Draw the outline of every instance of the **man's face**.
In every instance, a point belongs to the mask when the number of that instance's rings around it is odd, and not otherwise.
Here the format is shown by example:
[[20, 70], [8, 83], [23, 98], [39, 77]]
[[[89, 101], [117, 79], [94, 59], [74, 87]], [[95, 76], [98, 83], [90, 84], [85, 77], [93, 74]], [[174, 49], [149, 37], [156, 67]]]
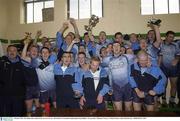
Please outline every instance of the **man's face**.
[[142, 50], [146, 50], [147, 46], [147, 43], [145, 39], [141, 40], [140, 41], [140, 47]]
[[102, 48], [101, 51], [101, 56], [102, 58], [107, 56], [107, 53], [106, 48]]
[[71, 44], [72, 40], [72, 36], [68, 35], [67, 35], [65, 39], [66, 42], [69, 46]]
[[79, 52], [84, 52], [85, 54], [85, 47], [84, 46], [80, 46], [79, 48]]
[[149, 59], [148, 61], [148, 56], [144, 56], [146, 55], [142, 56], [144, 55], [138, 57], [138, 61], [141, 67], [147, 67], [148, 63]]
[[102, 32], [99, 34], [99, 40], [100, 42], [104, 42], [106, 39], [106, 34]]
[[123, 39], [122, 35], [118, 34], [117, 36], [116, 34], [115, 41], [117, 41], [115, 42], [122, 43]]
[[70, 53], [67, 53], [63, 54], [62, 60], [63, 64], [63, 65], [67, 66], [71, 64], [71, 57]]
[[50, 53], [48, 49], [43, 49], [41, 53], [42, 55], [43, 60], [47, 61], [50, 55]]
[[87, 42], [89, 42], [89, 38], [90, 40], [89, 35], [85, 35], [84, 37], [84, 41]]
[[86, 64], [85, 63], [85, 55], [83, 54], [79, 54], [78, 57], [78, 61], [80, 65]]
[[117, 55], [121, 53], [121, 48], [119, 43], [114, 43], [113, 46], [113, 52], [116, 56]]
[[149, 31], [147, 36], [149, 40], [153, 40], [151, 41], [155, 40], [155, 32], [153, 31]]
[[126, 50], [126, 48], [125, 47], [121, 47], [121, 54], [125, 54]]
[[91, 70], [94, 72], [98, 70], [100, 63], [99, 61], [91, 61], [90, 66]]
[[130, 37], [130, 41], [132, 42], [136, 42], [137, 41], [137, 37], [136, 34], [131, 34]]
[[44, 47], [46, 47], [50, 49], [51, 49], [51, 43], [48, 41], [47, 40], [44, 44]]
[[168, 34], [166, 37], [166, 41], [170, 43], [171, 41], [172, 43], [174, 39], [174, 35], [172, 34]]
[[30, 50], [30, 55], [32, 58], [36, 58], [38, 55], [38, 49], [35, 47], [31, 47]]
[[17, 53], [17, 48], [12, 46], [8, 48], [7, 53], [9, 58], [11, 59], [15, 59], [17, 57], [18, 51]]
[[111, 44], [107, 46], [109, 47], [106, 48], [107, 53], [112, 53], [113, 50], [113, 46]]

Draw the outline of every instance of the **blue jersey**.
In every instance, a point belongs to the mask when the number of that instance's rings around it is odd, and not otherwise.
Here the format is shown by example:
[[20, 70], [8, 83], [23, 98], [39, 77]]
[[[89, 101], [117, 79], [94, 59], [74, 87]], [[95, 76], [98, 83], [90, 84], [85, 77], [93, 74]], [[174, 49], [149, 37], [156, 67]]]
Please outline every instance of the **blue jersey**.
[[174, 42], [167, 44], [164, 42], [163, 44], [162, 42], [160, 54], [162, 57], [162, 63], [165, 67], [170, 68], [172, 66], [172, 62], [175, 58], [175, 56], [179, 56], [180, 54], [180, 50], [178, 46]]
[[108, 44], [112, 43], [112, 41], [107, 39], [106, 39], [104, 43], [97, 43], [95, 47], [96, 49], [96, 55], [100, 57], [100, 49], [103, 47], [107, 47]]
[[148, 46], [146, 52], [148, 53], [149, 57], [150, 58], [153, 65], [156, 66], [158, 65], [158, 56], [160, 49], [156, 48], [153, 44], [148, 44]]
[[[86, 44], [83, 40], [81, 43], [82, 44], [86, 46], [86, 57], [90, 58], [89, 57], [95, 56], [96, 54], [96, 49], [94, 45], [93, 47], [93, 43], [91, 41]], [[88, 55], [89, 55], [90, 56], [88, 56]]]
[[140, 47], [139, 42], [131, 42], [131, 47], [133, 51], [140, 49]]
[[114, 83], [120, 86], [121, 87], [125, 86], [128, 82], [129, 84], [129, 80], [130, 74], [129, 76], [130, 69], [129, 71], [131, 62], [133, 62], [133, 60], [130, 60], [134, 58], [132, 58], [130, 59], [131, 55], [129, 58], [127, 55], [122, 55], [117, 57], [112, 57], [109, 63], [109, 71], [110, 83]]
[[105, 69], [108, 73], [109, 71], [108, 72], [109, 69], [109, 63], [111, 59], [113, 56], [111, 55], [104, 57], [101, 62], [101, 67]]
[[49, 63], [50, 62], [43, 62], [42, 60], [38, 60], [41, 61], [40, 64], [36, 70], [38, 77], [40, 89], [41, 91], [45, 91], [53, 89], [55, 89], [55, 84], [54, 75], [53, 71], [54, 73], [54, 65]]

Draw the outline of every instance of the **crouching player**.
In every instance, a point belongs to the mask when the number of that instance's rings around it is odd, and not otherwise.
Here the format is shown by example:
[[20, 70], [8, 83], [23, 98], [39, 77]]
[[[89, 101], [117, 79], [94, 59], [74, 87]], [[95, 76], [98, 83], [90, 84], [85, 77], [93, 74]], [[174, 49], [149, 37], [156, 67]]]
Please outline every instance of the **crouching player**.
[[160, 94], [162, 94], [165, 90], [166, 82], [166, 78], [164, 74], [162, 72], [159, 67], [155, 66], [149, 64], [149, 61], [147, 52], [143, 51], [140, 51], [137, 55], [137, 59], [138, 61], [131, 66], [130, 83], [133, 89], [133, 107], [135, 111], [141, 111], [142, 109], [142, 104], [144, 104], [147, 111], [154, 111], [154, 96]]
[[79, 91], [80, 93], [83, 89], [83, 95], [80, 99], [80, 105], [81, 105], [83, 109], [98, 109], [102, 110], [105, 109], [105, 105], [104, 98], [105, 94], [107, 94], [108, 93], [110, 88], [109, 85], [109, 79], [107, 74], [105, 70], [99, 66], [100, 64], [100, 59], [97, 57], [92, 57], [90, 63], [90, 69], [84, 72], [84, 75], [83, 73], [81, 84], [80, 83], [82, 89], [78, 88], [80, 89]]

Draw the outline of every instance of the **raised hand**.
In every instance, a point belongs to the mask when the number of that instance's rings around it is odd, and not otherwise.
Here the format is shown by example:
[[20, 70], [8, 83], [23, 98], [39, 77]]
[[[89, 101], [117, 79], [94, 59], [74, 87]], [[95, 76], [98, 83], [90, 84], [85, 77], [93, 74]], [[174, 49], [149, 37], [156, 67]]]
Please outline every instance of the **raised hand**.
[[36, 34], [36, 38], [37, 36], [38, 38], [42, 35], [42, 31], [40, 30], [38, 30]]
[[76, 25], [76, 22], [74, 18], [70, 18], [69, 21], [72, 25]]
[[80, 41], [80, 39], [78, 38], [76, 38], [72, 41], [75, 45], [75, 43], [79, 43]]
[[63, 24], [63, 28], [66, 29], [69, 27], [69, 23], [68, 22], [64, 22]]
[[25, 32], [25, 37], [23, 42], [25, 45], [30, 43], [32, 39], [31, 37], [31, 33], [27, 32]]

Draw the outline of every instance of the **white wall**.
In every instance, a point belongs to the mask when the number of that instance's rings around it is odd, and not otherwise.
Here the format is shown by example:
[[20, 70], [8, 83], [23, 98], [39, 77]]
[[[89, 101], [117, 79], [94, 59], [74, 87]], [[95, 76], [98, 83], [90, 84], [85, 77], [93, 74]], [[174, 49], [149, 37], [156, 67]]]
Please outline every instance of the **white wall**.
[[[100, 22], [93, 31], [95, 35], [99, 35], [97, 34], [102, 30], [106, 31], [108, 35], [113, 35], [115, 32], [120, 31], [123, 33], [133, 33], [131, 32], [140, 33], [146, 33], [149, 29], [146, 24], [147, 20], [152, 16], [144, 16], [140, 15], [140, 0], [104, 0], [104, 17], [100, 19]], [[55, 37], [56, 32], [67, 18], [67, 0], [55, 0], [55, 19], [53, 22], [49, 22], [32, 24], [23, 24], [23, 0], [8, 0], [8, 17], [7, 38], [10, 39], [21, 39], [26, 31], [34, 33], [38, 30], [41, 29], [43, 32], [45, 36], [51, 37]], [[172, 15], [159, 15], [153, 16], [162, 19], [162, 21], [161, 32], [165, 32], [168, 30], [173, 30], [176, 32], [180, 32], [180, 14], [176, 14]], [[82, 36], [84, 32], [84, 25], [88, 24], [88, 19], [84, 19], [82, 20], [78, 20], [77, 22], [80, 32]], [[73, 31], [71, 27], [69, 31]]]
[[0, 0], [0, 38], [3, 39], [1, 38], [6, 38], [6, 34], [7, 24], [7, 1], [5, 0]]

